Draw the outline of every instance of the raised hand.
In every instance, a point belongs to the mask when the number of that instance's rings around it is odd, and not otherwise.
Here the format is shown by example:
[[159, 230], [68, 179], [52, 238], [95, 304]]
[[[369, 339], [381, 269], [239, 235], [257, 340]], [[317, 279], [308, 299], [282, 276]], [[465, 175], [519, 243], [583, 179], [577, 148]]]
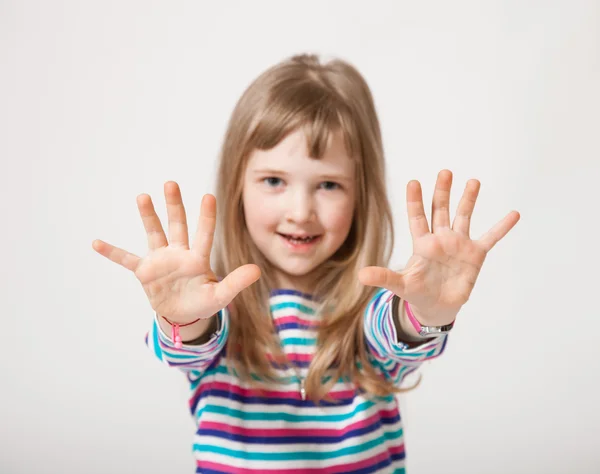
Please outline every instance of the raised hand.
[[452, 179], [452, 171], [442, 170], [438, 175], [432, 203], [432, 228], [431, 233], [424, 211], [421, 187], [419, 181], [410, 181], [407, 186], [407, 204], [410, 230], [413, 241], [413, 254], [402, 271], [398, 272], [379, 267], [367, 267], [360, 270], [358, 277], [363, 284], [387, 289], [409, 302], [415, 315], [422, 324], [436, 326], [452, 323], [461, 307], [469, 298], [487, 254], [512, 228], [520, 218], [518, 211], [512, 211], [478, 240], [471, 240], [469, 235], [471, 218], [480, 187], [479, 180], [470, 180], [467, 184], [451, 228], [450, 224], [449, 201]]
[[174, 323], [185, 324], [200, 318], [207, 319], [229, 304], [238, 293], [256, 281], [260, 276], [260, 269], [255, 265], [250, 264], [239, 267], [219, 282], [210, 266], [210, 258], [216, 222], [216, 198], [209, 194], [203, 196], [197, 230], [193, 243], [193, 248], [189, 248], [187, 221], [179, 187], [176, 183], [171, 181], [164, 184], [169, 226], [169, 237], [168, 241], [149, 194], [138, 195], [137, 203], [148, 238], [149, 254], [142, 258], [98, 239], [92, 243], [94, 250], [114, 262], [133, 272], [142, 285], [154, 310]]

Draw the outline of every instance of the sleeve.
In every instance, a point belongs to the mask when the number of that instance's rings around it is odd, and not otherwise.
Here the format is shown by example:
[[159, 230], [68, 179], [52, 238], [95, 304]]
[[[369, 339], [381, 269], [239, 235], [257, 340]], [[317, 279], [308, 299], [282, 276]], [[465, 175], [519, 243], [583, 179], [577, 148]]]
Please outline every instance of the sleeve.
[[158, 359], [169, 366], [178, 368], [186, 372], [193, 371], [197, 372], [202, 371], [209, 367], [220, 354], [224, 347], [228, 336], [229, 318], [229, 312], [226, 307], [217, 314], [219, 321], [219, 328], [206, 343], [199, 345], [193, 345], [183, 344], [181, 348], [176, 348], [172, 340], [162, 330], [158, 322], [156, 313], [150, 330], [147, 333], [145, 339], [146, 344]]
[[384, 289], [378, 289], [366, 308], [364, 318], [364, 330], [367, 347], [374, 363], [383, 373], [385, 377], [391, 379], [396, 386], [400, 385], [406, 375], [417, 370], [424, 361], [432, 359], [442, 354], [447, 342], [447, 334], [425, 340], [421, 345], [411, 348], [407, 345], [399, 341], [392, 315], [392, 299], [394, 295], [391, 291]]

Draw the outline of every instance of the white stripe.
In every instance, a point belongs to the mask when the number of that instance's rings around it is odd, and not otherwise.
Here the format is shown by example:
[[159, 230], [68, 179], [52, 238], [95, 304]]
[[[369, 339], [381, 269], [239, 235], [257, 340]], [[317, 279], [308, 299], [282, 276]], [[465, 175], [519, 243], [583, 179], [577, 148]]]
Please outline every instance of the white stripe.
[[[196, 459], [204, 459], [236, 468], [257, 469], [271, 469], [276, 468], [287, 469], [320, 468], [324, 469], [330, 467], [342, 464], [348, 464], [361, 461], [386, 451], [389, 446], [386, 442], [356, 454], [351, 454], [323, 460], [306, 460], [308, 459], [267, 461], [261, 460], [246, 460], [211, 452], [196, 451]], [[338, 449], [338, 445], [334, 448], [330, 445], [317, 444], [305, 445], [294, 445], [294, 449], [265, 450], [266, 445], [254, 444], [253, 445], [243, 444], [241, 450], [249, 453], [258, 452], [295, 452], [299, 451], [326, 452]], [[217, 446], [229, 449], [235, 449], [236, 443], [232, 443], [228, 440], [218, 439]], [[211, 439], [200, 437], [195, 437], [194, 442], [201, 444], [213, 444]], [[398, 464], [394, 463], [394, 467], [400, 467], [404, 464]], [[279, 448], [285, 448], [285, 445], [280, 445]]]
[[[309, 368], [305, 367], [299, 368], [290, 367], [286, 370], [274, 369], [275, 376], [281, 381], [269, 384], [266, 390], [283, 391], [295, 391], [297, 386], [296, 375], [306, 378]], [[218, 366], [227, 366], [230, 373], [215, 373], [206, 376], [205, 381], [217, 381], [245, 388], [259, 388], [253, 387], [247, 382], [243, 382], [232, 374], [232, 369], [229, 365], [229, 360], [223, 356]], [[333, 391], [350, 390], [354, 390], [354, 386], [350, 383], [344, 383], [336, 382], [332, 388]], [[331, 372], [325, 375], [332, 375]]]
[[[269, 391], [295, 392], [298, 387], [297, 374], [305, 379], [308, 372], [308, 367], [296, 369], [290, 368], [286, 371], [276, 370], [276, 376], [280, 381], [261, 386], [257, 385], [253, 385], [248, 381], [242, 381], [230, 373], [215, 373], [205, 376], [201, 384], [212, 382], [218, 382], [246, 389], [261, 389]], [[337, 381], [329, 391], [335, 392], [344, 391], [354, 391], [355, 387], [351, 382], [341, 382]]]
[[280, 338], [282, 339], [293, 338], [314, 339], [316, 343], [317, 331], [300, 329], [298, 328], [294, 328], [292, 329], [283, 329], [279, 331]]

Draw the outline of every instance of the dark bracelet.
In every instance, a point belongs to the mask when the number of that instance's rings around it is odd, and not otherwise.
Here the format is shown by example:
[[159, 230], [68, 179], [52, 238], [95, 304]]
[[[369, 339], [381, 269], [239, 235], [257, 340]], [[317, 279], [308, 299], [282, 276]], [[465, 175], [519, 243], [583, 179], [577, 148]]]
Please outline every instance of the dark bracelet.
[[195, 339], [190, 341], [183, 341], [183, 344], [190, 345], [200, 345], [204, 344], [209, 341], [213, 334], [219, 331], [219, 319], [217, 315], [213, 316], [214, 320], [211, 322], [211, 326], [202, 334]]

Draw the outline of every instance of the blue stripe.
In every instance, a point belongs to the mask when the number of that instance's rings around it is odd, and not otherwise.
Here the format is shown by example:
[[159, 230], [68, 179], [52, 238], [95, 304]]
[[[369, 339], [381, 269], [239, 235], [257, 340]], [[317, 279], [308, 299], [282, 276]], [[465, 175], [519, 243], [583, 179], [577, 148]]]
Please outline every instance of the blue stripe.
[[372, 303], [367, 308], [367, 314], [365, 320], [365, 334], [369, 335], [368, 339], [369, 345], [373, 348], [375, 353], [382, 357], [386, 354], [385, 349], [380, 341], [385, 338], [382, 334], [378, 327], [381, 323], [381, 319], [378, 315], [380, 309], [378, 305], [383, 295], [384, 291], [378, 291], [375, 296]]
[[369, 474], [376, 473], [382, 469], [391, 465], [390, 458], [383, 460], [376, 464], [371, 466], [351, 471], [347, 471], [347, 474]]
[[439, 353], [441, 355], [444, 351], [446, 347], [448, 340], [448, 334], [446, 334], [443, 340], [443, 343]]
[[[406, 455], [404, 451], [403, 452], [392, 454], [391, 458], [393, 461], [397, 461], [405, 459]], [[403, 472], [404, 472], [404, 470], [400, 471]]]
[[[228, 433], [221, 430], [205, 429], [198, 429], [197, 435], [211, 436], [217, 438], [238, 442], [250, 444], [272, 445], [287, 444], [300, 444], [310, 443], [333, 444], [344, 441], [364, 435], [380, 429], [381, 425], [378, 421], [369, 426], [362, 428], [353, 430], [338, 436], [280, 436], [274, 437], [252, 436], [241, 435]], [[401, 428], [393, 437], [400, 438], [403, 434]]]
[[279, 324], [275, 321], [275, 324], [278, 331], [283, 330], [294, 329], [311, 330], [315, 330], [317, 329], [308, 325], [293, 322], [289, 323]]
[[238, 459], [264, 461], [280, 461], [303, 460], [332, 460], [343, 456], [362, 453], [374, 447], [385, 443], [388, 436], [385, 432], [382, 436], [363, 443], [357, 446], [353, 446], [342, 448], [332, 451], [322, 451], [324, 452], [310, 451], [282, 452], [251, 452], [207, 444], [203, 444], [193, 443], [194, 450], [205, 453], [216, 453], [227, 456], [234, 457]]
[[[367, 468], [364, 468], [347, 472], [346, 474], [367, 474], [376, 473], [383, 468], [391, 466], [390, 458], [387, 459], [382, 461], [377, 464]], [[194, 471], [198, 474], [227, 474], [227, 472], [199, 467]], [[394, 470], [393, 474], [405, 474], [405, 468], [400, 468]], [[397, 460], [398, 456], [394, 454], [391, 458], [391, 460]], [[404, 459], [403, 453], [400, 459]]]

